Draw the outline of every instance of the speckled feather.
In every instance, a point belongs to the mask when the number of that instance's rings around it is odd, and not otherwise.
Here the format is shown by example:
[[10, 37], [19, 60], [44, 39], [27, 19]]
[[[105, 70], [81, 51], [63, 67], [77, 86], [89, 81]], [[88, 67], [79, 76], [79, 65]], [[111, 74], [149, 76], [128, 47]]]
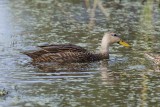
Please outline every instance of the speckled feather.
[[38, 63], [39, 62], [56, 62], [61, 63], [70, 62], [74, 63], [76, 62], [80, 63], [89, 62], [98, 61], [103, 59], [107, 59], [108, 57], [108, 55], [100, 54], [95, 54], [88, 52], [61, 52], [59, 53], [50, 53], [42, 55], [40, 57], [33, 59], [33, 61]]
[[39, 47], [46, 51], [50, 52], [51, 53], [55, 53], [67, 51], [74, 52], [86, 52], [87, 50], [79, 46], [71, 44], [53, 44], [49, 45], [42, 45], [37, 47]]
[[37, 47], [40, 47], [41, 49], [34, 51], [22, 52], [22, 53], [27, 55], [34, 59], [38, 58], [39, 57], [42, 55], [51, 53], [55, 53], [70, 52], [87, 52], [87, 50], [79, 46], [71, 44], [53, 44], [49, 45], [42, 45]]
[[160, 65], [160, 56], [156, 54], [150, 53], [145, 53], [145, 55], [149, 60], [153, 61], [156, 65]]

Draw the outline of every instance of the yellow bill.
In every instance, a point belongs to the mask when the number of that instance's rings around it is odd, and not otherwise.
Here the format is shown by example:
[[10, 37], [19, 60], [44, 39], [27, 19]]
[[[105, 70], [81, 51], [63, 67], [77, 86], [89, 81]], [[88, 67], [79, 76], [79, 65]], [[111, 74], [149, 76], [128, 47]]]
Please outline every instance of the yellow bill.
[[117, 42], [123, 46], [128, 47], [129, 47], [131, 46], [127, 43], [121, 40], [122, 41]]

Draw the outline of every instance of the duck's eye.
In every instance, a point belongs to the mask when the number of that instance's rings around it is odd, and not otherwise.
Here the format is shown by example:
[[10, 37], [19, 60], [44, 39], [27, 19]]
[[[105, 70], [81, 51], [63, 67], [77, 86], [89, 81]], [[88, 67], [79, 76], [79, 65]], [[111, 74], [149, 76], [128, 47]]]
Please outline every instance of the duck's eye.
[[113, 36], [119, 36], [117, 34], [113, 34]]

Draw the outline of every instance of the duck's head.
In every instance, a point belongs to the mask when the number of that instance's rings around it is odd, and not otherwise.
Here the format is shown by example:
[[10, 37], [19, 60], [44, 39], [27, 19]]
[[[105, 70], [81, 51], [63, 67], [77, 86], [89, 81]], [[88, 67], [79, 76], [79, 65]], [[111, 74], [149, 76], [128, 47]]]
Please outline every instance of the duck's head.
[[117, 43], [121, 45], [126, 47], [130, 47], [130, 45], [124, 41], [115, 33], [105, 33], [102, 39], [101, 47], [101, 51], [104, 52], [108, 52], [109, 50], [109, 46], [112, 44]]

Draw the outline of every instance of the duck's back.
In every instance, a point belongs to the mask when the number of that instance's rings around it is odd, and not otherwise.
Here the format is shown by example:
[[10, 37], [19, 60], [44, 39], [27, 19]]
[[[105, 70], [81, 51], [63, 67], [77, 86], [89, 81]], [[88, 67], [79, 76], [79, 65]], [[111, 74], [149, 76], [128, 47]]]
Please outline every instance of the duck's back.
[[51, 53], [56, 53], [71, 52], [87, 52], [87, 50], [79, 46], [70, 44], [53, 44], [49, 45], [45, 45], [37, 46], [41, 49], [35, 50], [24, 52], [22, 52], [22, 53], [27, 55], [33, 59], [37, 58], [43, 55]]

